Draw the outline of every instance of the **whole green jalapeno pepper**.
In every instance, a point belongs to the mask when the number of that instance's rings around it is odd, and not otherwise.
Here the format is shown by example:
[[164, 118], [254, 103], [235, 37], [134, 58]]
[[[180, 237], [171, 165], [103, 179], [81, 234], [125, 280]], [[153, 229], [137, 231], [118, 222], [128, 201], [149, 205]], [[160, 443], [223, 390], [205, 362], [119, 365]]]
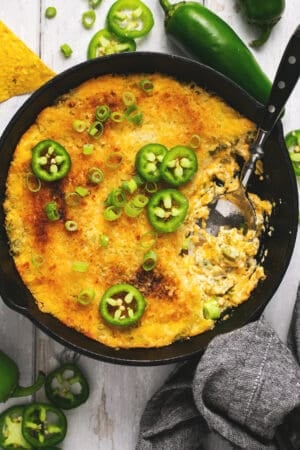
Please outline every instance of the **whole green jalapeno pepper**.
[[170, 4], [169, 0], [158, 0], [166, 14], [165, 27], [167, 33], [174, 42], [177, 45], [194, 58], [220, 72], [231, 79], [244, 89], [257, 100], [264, 104], [267, 102], [271, 88], [271, 82], [264, 73], [251, 52], [230, 26], [214, 13], [200, 4], [192, 1], [183, 1], [173, 5]]
[[23, 387], [19, 386], [19, 377], [20, 375], [19, 370], [15, 362], [6, 354], [0, 350], [0, 402], [5, 402], [11, 397], [20, 397], [30, 395], [40, 389], [44, 383], [45, 379], [45, 374], [42, 372], [40, 372], [36, 381], [32, 386], [27, 387]]
[[258, 47], [262, 45], [267, 41], [274, 26], [280, 19], [284, 11], [285, 7], [285, 0], [240, 0], [241, 7], [244, 14], [250, 24], [256, 25], [260, 28], [262, 32], [260, 37], [252, 41], [250, 45], [254, 47]]

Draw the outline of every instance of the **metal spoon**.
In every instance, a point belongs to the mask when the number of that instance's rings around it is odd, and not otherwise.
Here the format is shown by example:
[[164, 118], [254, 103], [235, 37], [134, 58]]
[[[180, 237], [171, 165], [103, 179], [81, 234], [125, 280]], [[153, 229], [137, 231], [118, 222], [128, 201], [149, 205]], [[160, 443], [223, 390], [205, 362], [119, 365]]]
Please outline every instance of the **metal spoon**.
[[255, 169], [256, 162], [263, 157], [264, 153], [263, 147], [273, 128], [280, 117], [284, 107], [299, 78], [300, 72], [300, 24], [291, 37], [288, 43], [280, 62], [272, 87], [269, 99], [267, 105], [264, 107], [262, 117], [258, 124], [258, 131], [254, 142], [250, 148], [251, 156], [244, 164], [241, 173], [239, 187], [232, 192], [228, 192], [215, 198], [213, 203], [209, 205], [210, 209], [209, 215], [206, 224], [206, 229], [210, 234], [217, 235], [220, 227], [233, 228], [245, 227], [248, 229], [256, 229], [256, 216], [254, 208], [247, 195], [246, 189], [250, 178]]

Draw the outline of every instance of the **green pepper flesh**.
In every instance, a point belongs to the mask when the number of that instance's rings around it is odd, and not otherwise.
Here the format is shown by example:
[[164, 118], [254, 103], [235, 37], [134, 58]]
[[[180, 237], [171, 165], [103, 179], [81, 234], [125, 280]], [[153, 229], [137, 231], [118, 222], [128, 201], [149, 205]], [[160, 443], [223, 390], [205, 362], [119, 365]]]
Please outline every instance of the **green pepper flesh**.
[[176, 187], [186, 183], [191, 180], [194, 175], [198, 169], [198, 163], [196, 153], [190, 148], [182, 145], [178, 145], [169, 150], [166, 154], [160, 166], [160, 174], [162, 179], [172, 186]]
[[122, 38], [115, 35], [115, 34], [104, 28], [95, 33], [91, 39], [88, 46], [87, 55], [88, 59], [92, 59], [94, 58], [112, 54], [119, 53], [135, 51], [136, 47], [135, 40], [127, 38]]
[[26, 441], [22, 433], [22, 429], [23, 415], [25, 406], [21, 405], [17, 405], [11, 407], [4, 411], [0, 415], [0, 447], [4, 449], [11, 449], [13, 448], [21, 450], [22, 449], [32, 449], [31, 444]]
[[71, 159], [69, 154], [64, 147], [55, 141], [49, 139], [47, 140], [43, 140], [33, 147], [32, 152], [32, 170], [36, 177], [43, 181], [50, 182], [58, 181], [67, 175], [71, 167]]
[[147, 206], [148, 219], [155, 230], [164, 233], [174, 232], [183, 222], [187, 214], [189, 205], [187, 198], [178, 190], [169, 188], [171, 189], [163, 189], [157, 192], [151, 197]]
[[167, 148], [161, 144], [155, 143], [151, 143], [144, 146], [137, 152], [135, 162], [135, 166], [137, 171], [142, 178], [147, 181], [152, 182], [157, 182], [160, 178], [160, 172], [159, 168], [164, 158], [167, 153]]
[[89, 386], [86, 378], [78, 366], [70, 363], [66, 363], [56, 369], [49, 374], [47, 376], [45, 383], [45, 392], [48, 400], [56, 406], [63, 409], [67, 410], [75, 408], [84, 403], [89, 398]]
[[129, 284], [115, 284], [106, 290], [101, 299], [99, 309], [102, 318], [110, 325], [122, 327], [126, 327], [136, 325], [144, 313], [146, 306], [146, 300], [138, 289]]
[[22, 429], [22, 433], [27, 442], [29, 442], [32, 446], [40, 448], [48, 447], [60, 443], [65, 437], [67, 430], [67, 420], [65, 415], [62, 410], [52, 405], [45, 403], [31, 403], [25, 407], [23, 414]]
[[154, 25], [153, 15], [150, 9], [140, 0], [116, 0], [108, 11], [107, 20], [107, 25], [114, 33], [120, 37], [133, 39], [142, 37], [148, 34]]

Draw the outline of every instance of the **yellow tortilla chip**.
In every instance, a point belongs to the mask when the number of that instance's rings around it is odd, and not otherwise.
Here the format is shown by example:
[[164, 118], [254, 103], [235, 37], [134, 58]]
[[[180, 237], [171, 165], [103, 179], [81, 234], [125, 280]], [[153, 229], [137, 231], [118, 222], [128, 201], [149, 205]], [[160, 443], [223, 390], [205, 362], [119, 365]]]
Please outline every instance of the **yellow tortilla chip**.
[[39, 87], [55, 75], [53, 71], [45, 65], [35, 53], [27, 47], [25, 43], [20, 40], [4, 23], [0, 21], [0, 102], [4, 101], [11, 97], [31, 92]]

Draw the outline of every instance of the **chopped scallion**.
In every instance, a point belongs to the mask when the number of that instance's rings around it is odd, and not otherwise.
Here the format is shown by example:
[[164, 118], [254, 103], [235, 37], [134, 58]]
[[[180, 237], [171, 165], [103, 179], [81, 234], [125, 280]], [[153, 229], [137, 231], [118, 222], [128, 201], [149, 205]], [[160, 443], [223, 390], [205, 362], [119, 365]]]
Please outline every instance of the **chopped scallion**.
[[56, 221], [60, 219], [60, 215], [57, 207], [57, 203], [55, 202], [48, 202], [45, 206], [45, 210], [47, 217], [50, 221]]
[[88, 130], [88, 134], [92, 137], [96, 139], [100, 137], [103, 133], [103, 123], [99, 121], [95, 121], [89, 128]]
[[87, 176], [90, 183], [91, 182], [93, 184], [98, 184], [102, 182], [104, 178], [104, 174], [102, 170], [98, 168], [94, 167], [90, 168], [89, 168]]
[[143, 248], [145, 249], [149, 249], [153, 247], [155, 244], [157, 240], [157, 235], [155, 231], [154, 231], [151, 230], [146, 232], [141, 236], [139, 245]]
[[110, 114], [111, 121], [112, 120], [114, 122], [119, 123], [123, 121], [124, 119], [124, 114], [120, 112], [116, 111], [115, 111]]
[[84, 197], [88, 195], [89, 195], [90, 191], [86, 188], [82, 186], [77, 186], [75, 189], [75, 193], [77, 193], [80, 197]]
[[131, 104], [133, 105], [128, 106], [125, 112], [125, 116], [128, 121], [135, 124], [135, 125], [139, 125], [142, 123], [143, 119], [143, 114], [141, 110], [139, 109], [137, 105]]
[[195, 134], [193, 136], [192, 134], [190, 141], [189, 146], [194, 149], [199, 148], [201, 144], [201, 137], [199, 135]]
[[34, 175], [33, 173], [29, 172], [26, 175], [26, 185], [29, 191], [35, 193], [40, 191], [41, 187], [41, 180]]
[[122, 99], [125, 106], [127, 106], [134, 105], [136, 101], [135, 95], [131, 92], [129, 91], [125, 91], [122, 95]]
[[72, 220], [67, 220], [64, 225], [65, 225], [66, 230], [70, 232], [73, 232], [78, 230], [78, 226], [76, 222]]
[[96, 110], [95, 115], [97, 120], [101, 122], [103, 122], [107, 120], [109, 118], [110, 114], [110, 109], [108, 105], [101, 105], [96, 108]]
[[49, 19], [51, 19], [55, 17], [57, 13], [57, 11], [55, 7], [51, 6], [50, 6], [46, 8], [45, 13], [45, 17]]
[[143, 260], [142, 267], [145, 271], [149, 271], [153, 270], [156, 265], [157, 261], [157, 256], [155, 252], [151, 250], [144, 255]]
[[117, 207], [113, 205], [109, 205], [111, 206], [106, 207], [104, 211], [104, 218], [109, 221], [114, 221], [118, 219], [121, 216], [122, 212], [121, 208]]
[[84, 305], [84, 306], [89, 304], [93, 301], [95, 297], [95, 293], [94, 289], [90, 288], [86, 288], [86, 289], [81, 290], [76, 299], [79, 304]]
[[154, 84], [149, 80], [148, 79], [144, 79], [140, 81], [140, 86], [144, 92], [148, 93], [152, 92], [154, 88]]
[[73, 51], [71, 47], [67, 44], [65, 43], [60, 46], [60, 49], [65, 58], [69, 58], [72, 55]]
[[123, 155], [119, 152], [111, 152], [108, 156], [105, 162], [106, 166], [110, 168], [114, 169], [119, 167], [123, 160]]
[[94, 24], [96, 19], [96, 15], [95, 11], [91, 10], [87, 11], [82, 14], [82, 25], [87, 29], [88, 29], [92, 28]]
[[40, 255], [36, 255], [32, 257], [31, 261], [33, 266], [37, 268], [44, 264], [44, 257]]
[[74, 130], [80, 133], [84, 132], [87, 129], [87, 125], [85, 121], [77, 119], [76, 118], [73, 122], [72, 126]]
[[84, 144], [82, 150], [83, 154], [86, 155], [91, 155], [93, 153], [94, 149], [94, 145], [92, 144]]
[[89, 6], [93, 8], [94, 9], [96, 8], [101, 4], [102, 0], [89, 0]]
[[125, 204], [124, 209], [125, 214], [129, 217], [135, 218], [136, 217], [142, 212], [143, 208], [139, 207], [135, 205], [134, 205], [132, 201], [130, 201]]
[[72, 270], [76, 272], [83, 272], [81, 273], [87, 272], [89, 265], [89, 263], [81, 261], [76, 261], [72, 263]]
[[67, 205], [71, 207], [75, 207], [79, 206], [81, 202], [81, 198], [79, 194], [75, 192], [70, 192], [65, 195], [65, 200]]
[[99, 245], [102, 247], [107, 247], [109, 243], [109, 237], [107, 235], [103, 234], [102, 233], [99, 237]]
[[137, 194], [132, 200], [133, 205], [139, 208], [142, 208], [147, 205], [148, 201], [149, 201], [148, 197], [142, 194]]

